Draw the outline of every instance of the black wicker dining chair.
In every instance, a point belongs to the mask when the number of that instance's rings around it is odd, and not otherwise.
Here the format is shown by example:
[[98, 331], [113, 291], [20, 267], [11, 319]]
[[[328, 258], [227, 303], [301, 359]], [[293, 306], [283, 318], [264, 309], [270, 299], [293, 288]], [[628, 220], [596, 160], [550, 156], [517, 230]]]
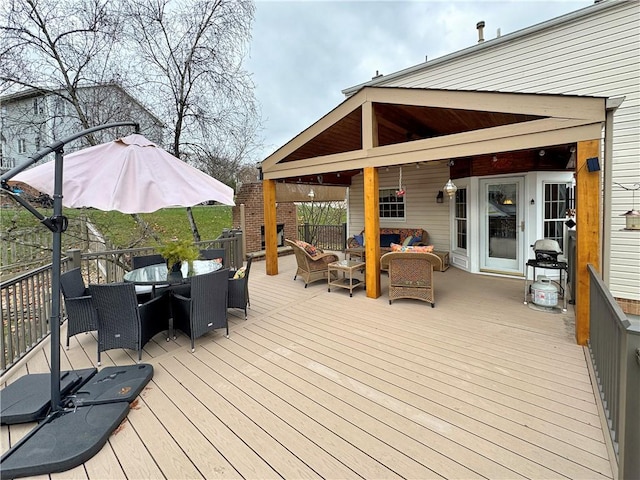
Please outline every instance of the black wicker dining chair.
[[151, 265], [162, 264], [166, 262], [163, 256], [159, 254], [152, 254], [150, 255], [144, 255], [136, 256], [132, 257], [132, 268], [135, 269], [140, 268]]
[[[236, 308], [244, 310], [245, 320], [247, 319], [247, 307], [250, 306], [248, 283], [251, 265], [253, 258], [252, 256], [248, 256], [246, 265], [244, 268], [242, 277], [237, 275], [237, 271], [230, 271], [229, 274], [228, 301], [228, 308]], [[233, 276], [239, 276], [236, 278]]]
[[60, 275], [60, 284], [65, 304], [65, 308], [67, 316], [67, 331], [66, 348], [69, 348], [70, 337], [80, 333], [93, 331], [97, 329], [97, 314], [88, 290], [85, 285], [80, 268], [75, 268]]
[[145, 344], [158, 333], [169, 330], [170, 308], [170, 296], [168, 292], [157, 296], [144, 304], [138, 305], [135, 288], [132, 283], [113, 283], [105, 284], [90, 285], [89, 290], [97, 311], [98, 323], [98, 348], [97, 357], [99, 366], [101, 362], [101, 352], [112, 349], [121, 348], [136, 350], [138, 354], [138, 363], [142, 358], [142, 350]]
[[229, 284], [228, 269], [222, 269], [209, 273], [191, 277], [189, 297], [173, 292], [172, 297], [173, 327], [179, 329], [189, 336], [191, 340], [191, 350], [195, 352], [195, 339], [212, 330], [225, 328], [227, 338], [229, 334], [227, 316], [228, 286]]
[[216, 248], [212, 249], [200, 250], [200, 258], [203, 260], [213, 260], [220, 259], [220, 263], [222, 263], [223, 267], [227, 266], [226, 256], [226, 252], [224, 248]]

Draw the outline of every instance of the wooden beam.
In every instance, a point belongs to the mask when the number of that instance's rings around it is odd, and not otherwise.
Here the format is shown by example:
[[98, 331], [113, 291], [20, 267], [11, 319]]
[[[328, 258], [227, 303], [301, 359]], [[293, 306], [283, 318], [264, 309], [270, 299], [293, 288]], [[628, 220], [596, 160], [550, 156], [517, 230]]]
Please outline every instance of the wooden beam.
[[494, 153], [498, 152], [528, 149], [592, 139], [601, 132], [602, 124], [578, 125], [576, 121], [546, 119], [514, 125], [495, 127], [487, 129], [410, 142], [324, 156], [279, 164], [267, 171], [263, 171], [264, 178], [275, 179], [345, 170], [355, 170], [370, 166], [375, 167], [404, 164]]
[[576, 316], [575, 325], [575, 334], [577, 343], [584, 346], [588, 342], [590, 331], [590, 282], [587, 264], [592, 264], [597, 271], [601, 272], [600, 257], [601, 244], [600, 229], [601, 224], [600, 213], [601, 181], [601, 170], [590, 171], [587, 164], [589, 159], [595, 158], [600, 164], [600, 140], [578, 141], [577, 148], [576, 179], [576, 230], [577, 234], [576, 253], [576, 287], [575, 312]]
[[379, 208], [379, 180], [377, 168], [368, 167], [363, 169], [364, 177], [364, 224], [366, 271], [366, 293], [368, 298], [377, 298], [381, 296], [380, 273], [380, 263]]
[[522, 114], [556, 117], [583, 119], [600, 122], [604, 121], [606, 98], [600, 97], [583, 97], [566, 95], [546, 94], [535, 94], [496, 92], [487, 92], [452, 90], [435, 90], [416, 88], [386, 88], [367, 87], [358, 93], [365, 93], [368, 100], [374, 103], [384, 103], [436, 107], [441, 108]]
[[266, 275], [278, 275], [278, 270], [277, 234], [276, 213], [276, 183], [272, 180], [263, 180], [263, 198], [264, 220], [265, 248]]
[[362, 106], [362, 149], [366, 151], [367, 150], [378, 146], [378, 132], [377, 119], [371, 102], [365, 102]]
[[262, 167], [263, 171], [268, 171], [281, 160], [330, 127], [356, 109], [367, 99], [364, 93], [360, 93], [346, 99], [340, 104], [317, 121], [273, 153], [262, 162]]

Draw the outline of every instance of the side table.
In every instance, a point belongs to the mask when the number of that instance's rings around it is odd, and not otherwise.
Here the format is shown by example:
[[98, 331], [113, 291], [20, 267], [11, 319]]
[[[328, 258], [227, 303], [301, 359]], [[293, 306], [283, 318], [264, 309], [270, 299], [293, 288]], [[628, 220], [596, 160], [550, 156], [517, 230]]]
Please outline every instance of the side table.
[[449, 252], [447, 251], [433, 251], [432, 253], [439, 257], [441, 259], [442, 265], [440, 271], [444, 272], [445, 271], [449, 268]]
[[[352, 295], [353, 289], [361, 285], [364, 286], [364, 282], [357, 278], [354, 278], [354, 272], [364, 270], [366, 265], [364, 261], [350, 260], [342, 260], [328, 264], [328, 291], [331, 292], [331, 286], [348, 289], [351, 297]], [[332, 272], [336, 272], [336, 279], [332, 280]], [[340, 277], [339, 272], [342, 272], [342, 277]]]

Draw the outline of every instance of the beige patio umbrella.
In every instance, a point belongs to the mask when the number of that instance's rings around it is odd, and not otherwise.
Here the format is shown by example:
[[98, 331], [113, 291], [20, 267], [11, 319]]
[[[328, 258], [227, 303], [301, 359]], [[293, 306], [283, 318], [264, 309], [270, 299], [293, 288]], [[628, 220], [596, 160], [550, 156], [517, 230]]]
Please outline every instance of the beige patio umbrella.
[[[165, 207], [182, 206], [186, 207], [213, 200], [226, 205], [234, 205], [232, 188], [170, 154], [140, 134], [133, 134], [122, 138], [65, 155], [63, 166], [62, 203], [65, 207], [74, 208], [91, 207], [106, 211], [115, 210], [125, 213], [149, 213]], [[54, 162], [49, 162], [16, 174], [12, 180], [25, 183], [50, 196], [54, 195]]]
[[[2, 456], [0, 467], [3, 478], [14, 478], [63, 471], [81, 464], [98, 451], [129, 410], [128, 403], [118, 398], [107, 400], [93, 398], [92, 403], [87, 402], [88, 398], [83, 398], [84, 405], [69, 410], [62, 407], [60, 385], [60, 303], [61, 235], [66, 229], [66, 219], [62, 214], [62, 207], [92, 207], [104, 210], [115, 210], [125, 213], [145, 213], [172, 206], [191, 206], [206, 201], [214, 200], [233, 206], [233, 190], [227, 186], [169, 154], [141, 135], [135, 134], [107, 143], [86, 149], [64, 156], [64, 145], [94, 131], [123, 126], [137, 126], [132, 122], [121, 122], [91, 128], [49, 145], [35, 154], [25, 163], [0, 176], [0, 187], [8, 193], [13, 194], [8, 180], [23, 182], [53, 197], [53, 216], [46, 218], [23, 199], [14, 195], [17, 201], [34, 214], [53, 234], [51, 333], [51, 413], [18, 443]], [[119, 367], [117, 372], [95, 381], [94, 385], [103, 386], [114, 377], [126, 375], [136, 387], [142, 388], [150, 379], [151, 366], [136, 365], [129, 368]], [[26, 169], [50, 153], [55, 153], [56, 160], [30, 169]], [[37, 390], [37, 382], [27, 382], [23, 390]]]

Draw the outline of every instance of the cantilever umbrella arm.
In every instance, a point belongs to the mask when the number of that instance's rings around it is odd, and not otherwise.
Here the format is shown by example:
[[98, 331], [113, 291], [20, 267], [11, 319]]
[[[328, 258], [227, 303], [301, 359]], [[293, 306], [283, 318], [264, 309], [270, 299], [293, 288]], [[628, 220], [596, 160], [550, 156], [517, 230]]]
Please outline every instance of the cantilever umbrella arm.
[[55, 167], [53, 205], [53, 216], [46, 218], [23, 199], [15, 195], [12, 195], [16, 200], [39, 219], [46, 226], [53, 232], [52, 281], [52, 308], [50, 325], [51, 333], [51, 409], [53, 413], [62, 410], [60, 390], [60, 293], [61, 255], [61, 235], [67, 225], [67, 219], [62, 214], [62, 187], [64, 146], [70, 142], [94, 132], [122, 126], [133, 126], [137, 134], [139, 131], [139, 124], [135, 122], [115, 122], [86, 129], [43, 148], [22, 164], [12, 169], [0, 177], [0, 187], [7, 192], [13, 193], [7, 183], [13, 177], [51, 153], [55, 152]]

